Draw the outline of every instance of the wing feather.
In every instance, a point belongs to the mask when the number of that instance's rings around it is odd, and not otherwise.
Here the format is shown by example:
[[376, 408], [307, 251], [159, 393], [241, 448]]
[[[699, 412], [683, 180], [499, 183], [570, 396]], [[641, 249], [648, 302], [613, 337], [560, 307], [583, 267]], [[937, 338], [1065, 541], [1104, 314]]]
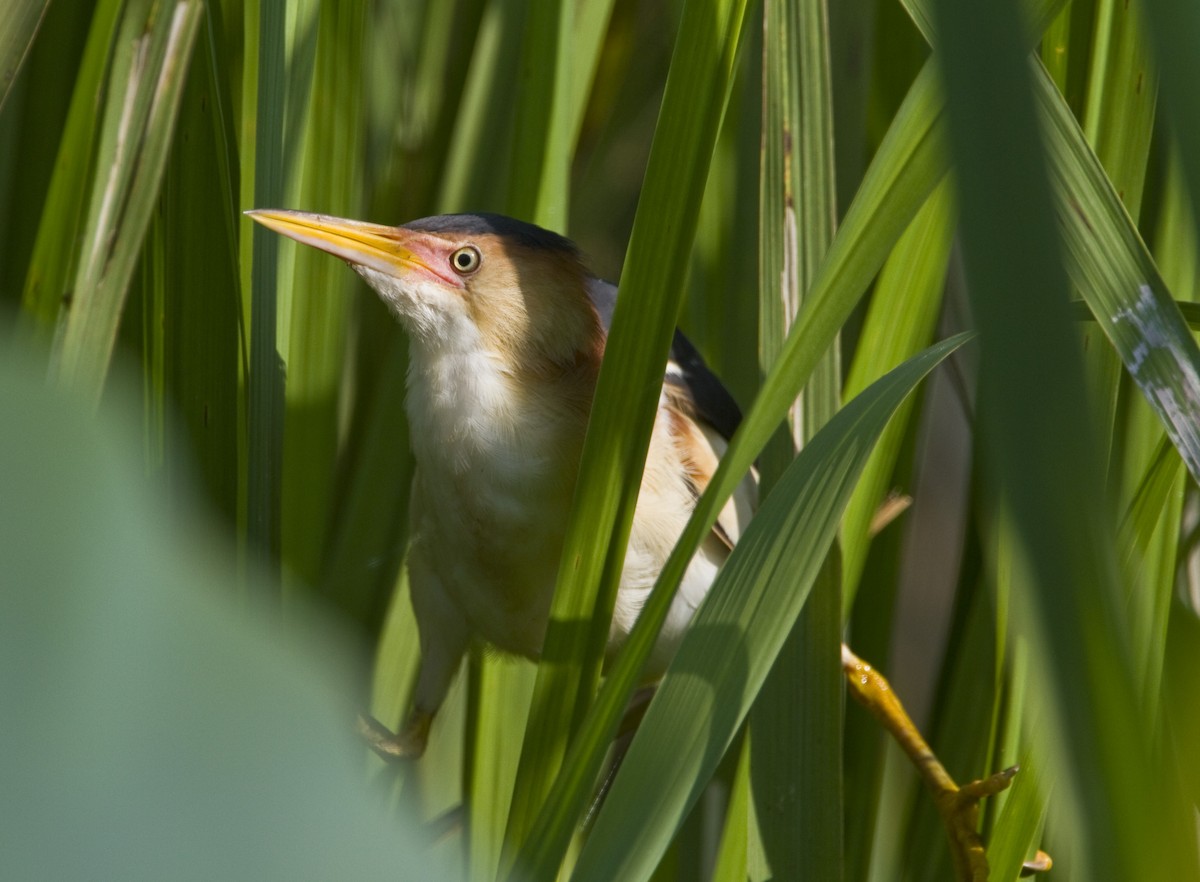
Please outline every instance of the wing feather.
[[[741, 420], [741, 412], [731, 394], [706, 364], [699, 352], [683, 334], [676, 329], [664, 380], [668, 408], [672, 415], [672, 430], [683, 453], [690, 480], [697, 496], [704, 491]], [[757, 506], [757, 473], [752, 469], [739, 485], [721, 511], [712, 533], [724, 546], [731, 549], [740, 537]], [[606, 333], [610, 327], [617, 291], [616, 285], [598, 279], [590, 279], [589, 293]]]

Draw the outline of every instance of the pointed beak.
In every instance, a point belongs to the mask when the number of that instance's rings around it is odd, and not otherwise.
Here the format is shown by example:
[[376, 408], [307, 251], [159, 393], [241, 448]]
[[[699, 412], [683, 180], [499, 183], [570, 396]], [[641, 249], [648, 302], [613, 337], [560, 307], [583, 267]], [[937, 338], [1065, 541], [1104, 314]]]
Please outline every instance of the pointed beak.
[[458, 280], [435, 270], [428, 260], [416, 253], [411, 232], [399, 228], [306, 212], [270, 209], [257, 209], [244, 212], [251, 219], [276, 232], [340, 258], [353, 265], [367, 267], [398, 278], [416, 269], [432, 275], [441, 281], [458, 285]]

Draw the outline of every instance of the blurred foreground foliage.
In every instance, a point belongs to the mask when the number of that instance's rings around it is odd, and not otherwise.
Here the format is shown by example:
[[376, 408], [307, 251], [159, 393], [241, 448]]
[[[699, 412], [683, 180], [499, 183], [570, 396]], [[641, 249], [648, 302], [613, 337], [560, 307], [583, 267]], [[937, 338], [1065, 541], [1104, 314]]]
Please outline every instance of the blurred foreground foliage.
[[[690, 0], [656, 4], [624, 0], [10, 0], [0, 24], [0, 311], [13, 318], [0, 367], [0, 636], [6, 828], [0, 866], [20, 876], [428, 878], [432, 859], [470, 879], [531, 878], [920, 880], [948, 878], [951, 861], [932, 804], [872, 720], [844, 700], [836, 649], [843, 638], [887, 673], [952, 774], [965, 781], [1019, 762], [1014, 788], [983, 806], [992, 878], [1010, 880], [1038, 845], [1055, 857], [1052, 879], [1197, 879], [1196, 809], [1200, 802], [1200, 581], [1194, 547], [1200, 515], [1200, 355], [1188, 326], [1198, 275], [1194, 197], [1200, 184], [1200, 12], [1165, 0], [1005, 0]], [[623, 294], [572, 529], [583, 577], [560, 593], [555, 610], [603, 622], [605, 585], [644, 455], [646, 407], [629, 390], [652, 389], [675, 316], [742, 404], [748, 418], [688, 537], [752, 461], [781, 489], [664, 687], [587, 838], [580, 828], [612, 723], [636, 677], [636, 641], [601, 684], [598, 658], [572, 643], [539, 667], [481, 652], [471, 659], [417, 767], [362, 772], [347, 734], [355, 706], [400, 720], [417, 657], [403, 568], [412, 463], [403, 408], [406, 340], [383, 309], [339, 263], [250, 226], [240, 209], [284, 206], [395, 223], [444, 211], [497, 210], [568, 232]], [[936, 341], [966, 328], [980, 334], [907, 401], [897, 377], [915, 385]], [[854, 422], [885, 388], [890, 424]]]

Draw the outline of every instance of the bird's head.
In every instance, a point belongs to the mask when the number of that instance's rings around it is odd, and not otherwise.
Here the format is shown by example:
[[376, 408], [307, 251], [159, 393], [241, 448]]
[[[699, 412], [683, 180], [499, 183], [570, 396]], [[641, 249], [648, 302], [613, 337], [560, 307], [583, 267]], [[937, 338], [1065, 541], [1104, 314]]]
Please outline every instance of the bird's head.
[[388, 304], [414, 340], [431, 355], [446, 351], [483, 351], [518, 370], [542, 370], [555, 365], [564, 366], [597, 356], [604, 344], [600, 320], [587, 292], [588, 276], [575, 246], [567, 239], [537, 226], [498, 215], [474, 214], [436, 216], [393, 227], [296, 211], [263, 209], [246, 212], [254, 220], [275, 231], [345, 260]]

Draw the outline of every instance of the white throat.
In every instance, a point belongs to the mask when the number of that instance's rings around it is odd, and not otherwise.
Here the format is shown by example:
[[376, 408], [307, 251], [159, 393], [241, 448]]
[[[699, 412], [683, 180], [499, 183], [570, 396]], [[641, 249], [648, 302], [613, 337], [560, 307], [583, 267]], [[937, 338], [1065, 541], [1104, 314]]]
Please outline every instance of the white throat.
[[482, 464], [480, 460], [499, 454], [515, 440], [517, 416], [512, 409], [513, 395], [510, 378], [499, 361], [476, 342], [455, 346], [441, 341], [433, 347], [414, 338], [411, 343], [406, 406], [412, 430], [413, 445], [419, 465], [428, 468], [442, 466], [458, 474]]

